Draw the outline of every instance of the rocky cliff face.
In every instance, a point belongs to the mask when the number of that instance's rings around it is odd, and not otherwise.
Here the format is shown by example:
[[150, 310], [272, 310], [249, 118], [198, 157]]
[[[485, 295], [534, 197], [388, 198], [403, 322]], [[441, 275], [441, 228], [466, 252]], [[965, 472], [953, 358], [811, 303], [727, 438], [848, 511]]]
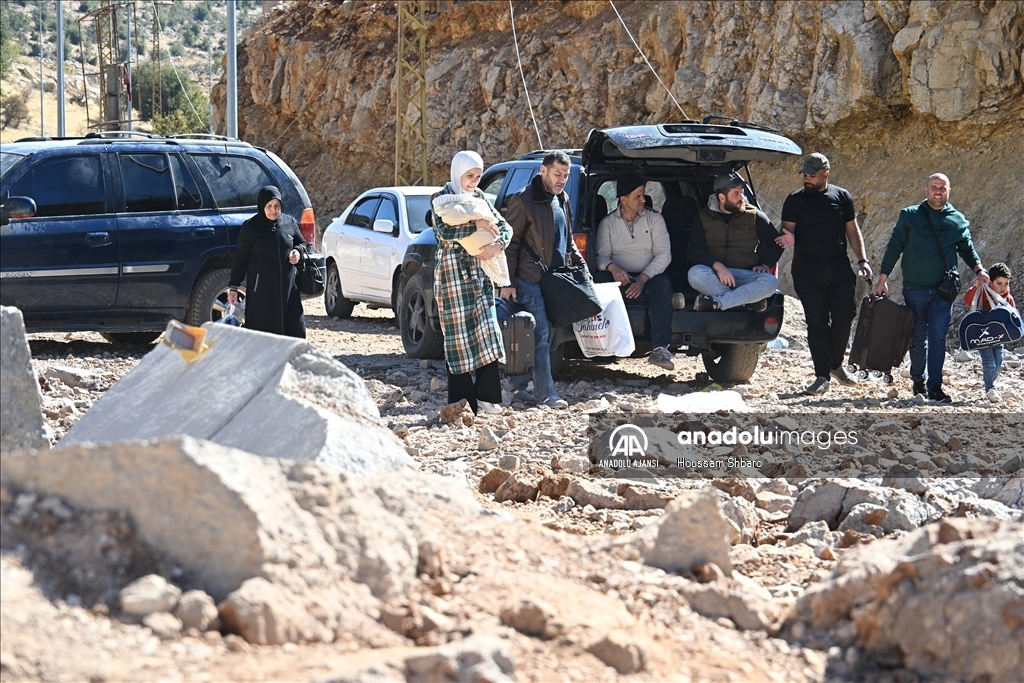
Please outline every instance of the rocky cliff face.
[[[1024, 274], [1021, 161], [1024, 151], [1023, 5], [1012, 0], [931, 1], [855, 0], [840, 2], [618, 2], [622, 18], [689, 119], [715, 112], [779, 128], [809, 151], [822, 151], [833, 161], [832, 181], [852, 191], [873, 261], [878, 264], [899, 208], [923, 200], [925, 177], [940, 170], [952, 177], [952, 202], [971, 219], [977, 247], [986, 263], [1005, 259]], [[515, 25], [541, 140], [535, 134], [518, 70], [508, 7], [496, 2], [428, 2], [428, 79], [430, 164], [438, 183], [447, 176], [448, 161], [457, 149], [477, 149], [489, 165], [539, 147], [580, 147], [592, 127], [681, 120], [684, 116], [640, 56], [609, 3], [593, 1], [517, 3]], [[393, 182], [396, 21], [394, 3], [299, 1], [271, 14], [248, 33], [240, 54], [239, 126], [242, 137], [280, 152], [299, 174], [313, 198], [322, 229], [364, 188]], [[787, 164], [761, 164], [758, 190], [774, 220], [786, 194], [799, 187], [798, 159]]]

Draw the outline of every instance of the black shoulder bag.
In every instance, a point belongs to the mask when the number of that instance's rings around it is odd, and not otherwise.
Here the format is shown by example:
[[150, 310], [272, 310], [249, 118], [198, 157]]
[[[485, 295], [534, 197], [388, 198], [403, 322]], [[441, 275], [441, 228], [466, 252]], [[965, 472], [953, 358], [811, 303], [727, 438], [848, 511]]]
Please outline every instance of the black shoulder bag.
[[[552, 327], [560, 327], [572, 324], [601, 313], [602, 307], [585, 266], [550, 268], [546, 267], [524, 236], [523, 244], [544, 270], [540, 283], [547, 316]], [[565, 260], [568, 264], [568, 249]]]
[[296, 266], [296, 285], [302, 295], [310, 297], [315, 297], [323, 295], [325, 291], [326, 267], [325, 262], [326, 258], [324, 254], [310, 251], [306, 245], [296, 245], [295, 249], [300, 252], [300, 259]]
[[[944, 278], [938, 289], [938, 295], [944, 300], [951, 303], [957, 299], [961, 285], [959, 273], [954, 262], [954, 266], [948, 268]], [[937, 247], [940, 256], [945, 260], [943, 249], [937, 235], [937, 231], [930, 217], [926, 203], [922, 203], [921, 208], [928, 223]]]

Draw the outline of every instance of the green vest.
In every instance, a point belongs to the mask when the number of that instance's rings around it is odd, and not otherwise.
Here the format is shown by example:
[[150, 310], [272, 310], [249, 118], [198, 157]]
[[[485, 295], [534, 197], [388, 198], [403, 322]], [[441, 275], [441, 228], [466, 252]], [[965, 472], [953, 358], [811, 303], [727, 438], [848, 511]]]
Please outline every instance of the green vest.
[[705, 206], [700, 212], [701, 221], [705, 231], [707, 251], [713, 258], [730, 268], [750, 269], [759, 264], [757, 251], [758, 241], [756, 226], [756, 207], [747, 204], [741, 214], [734, 216], [728, 224], [720, 213], [712, 211]]

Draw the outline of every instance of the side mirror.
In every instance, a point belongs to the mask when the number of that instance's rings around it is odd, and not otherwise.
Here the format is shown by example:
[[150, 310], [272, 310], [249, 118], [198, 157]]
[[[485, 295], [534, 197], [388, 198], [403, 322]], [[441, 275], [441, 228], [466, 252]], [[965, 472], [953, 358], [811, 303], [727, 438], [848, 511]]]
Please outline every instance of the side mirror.
[[432, 228], [434, 227], [433, 218], [433, 210], [428, 210], [425, 215], [425, 221], [426, 225]]
[[38, 209], [33, 199], [26, 197], [15, 196], [7, 198], [0, 206], [0, 224], [7, 224], [11, 218], [19, 219], [33, 217]]
[[393, 221], [389, 219], [376, 219], [373, 224], [373, 231], [383, 233], [392, 234], [394, 230], [395, 225]]

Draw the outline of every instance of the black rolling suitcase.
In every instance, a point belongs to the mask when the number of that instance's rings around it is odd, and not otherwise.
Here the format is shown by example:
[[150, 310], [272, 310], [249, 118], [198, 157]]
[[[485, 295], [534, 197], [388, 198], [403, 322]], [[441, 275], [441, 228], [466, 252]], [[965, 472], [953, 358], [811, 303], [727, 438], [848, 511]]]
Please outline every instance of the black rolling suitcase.
[[536, 324], [534, 316], [528, 312], [524, 311], [514, 312], [513, 306], [506, 300], [499, 297], [495, 299], [497, 317], [502, 333], [506, 359], [505, 372], [506, 376], [531, 374], [534, 366], [534, 354], [535, 344], [534, 331]]
[[902, 363], [911, 342], [912, 333], [913, 313], [909, 307], [894, 302], [885, 297], [877, 297], [870, 295], [863, 299], [857, 321], [849, 361], [852, 371], [857, 371], [862, 377], [870, 377], [872, 372], [883, 374], [887, 382], [892, 382], [891, 370]]

